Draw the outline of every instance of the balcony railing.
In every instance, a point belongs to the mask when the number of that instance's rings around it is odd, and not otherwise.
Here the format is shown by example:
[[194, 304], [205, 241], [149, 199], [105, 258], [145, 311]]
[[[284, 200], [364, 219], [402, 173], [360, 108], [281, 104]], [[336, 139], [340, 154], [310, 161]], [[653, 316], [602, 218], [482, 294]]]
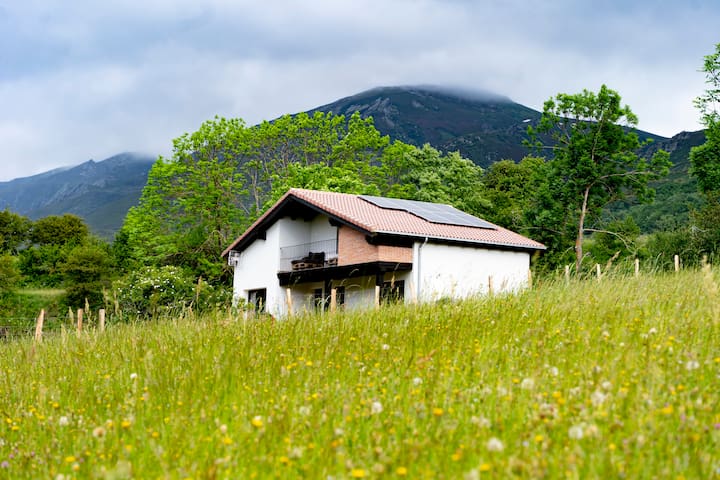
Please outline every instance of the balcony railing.
[[280, 248], [280, 271], [284, 271], [301, 270], [311, 268], [320, 268], [337, 264], [338, 251], [336, 239], [325, 240], [296, 245], [284, 247]]

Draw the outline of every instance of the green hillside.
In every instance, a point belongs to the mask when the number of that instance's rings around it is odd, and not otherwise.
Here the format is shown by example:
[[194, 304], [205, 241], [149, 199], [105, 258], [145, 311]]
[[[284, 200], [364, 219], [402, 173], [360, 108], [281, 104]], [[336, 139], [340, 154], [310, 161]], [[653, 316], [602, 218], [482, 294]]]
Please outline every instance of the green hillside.
[[279, 322], [220, 313], [213, 316], [144, 323], [111, 324], [105, 333], [59, 333], [34, 346], [29, 340], [0, 344], [0, 413], [0, 478], [481, 478], [715, 478], [720, 461], [720, 424], [718, 276], [707, 271], [612, 280], [546, 284], [520, 295], [413, 307], [400, 307], [335, 316], [307, 316]]

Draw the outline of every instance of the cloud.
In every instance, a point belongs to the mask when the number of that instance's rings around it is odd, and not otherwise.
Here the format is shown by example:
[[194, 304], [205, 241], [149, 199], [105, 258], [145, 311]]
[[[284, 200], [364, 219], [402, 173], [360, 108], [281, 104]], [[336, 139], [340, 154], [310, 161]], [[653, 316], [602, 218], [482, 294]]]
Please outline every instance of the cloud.
[[553, 94], [599, 88], [604, 83], [617, 90], [640, 117], [640, 128], [668, 136], [683, 129], [700, 129], [691, 100], [705, 88], [699, 69], [704, 55], [712, 51], [720, 18], [720, 7], [714, 1], [673, 2], [559, 1], [367, 0], [246, 1], [148, 0], [142, 2], [74, 0], [60, 4], [38, 0], [0, 2], [0, 106], [0, 141], [7, 159], [0, 170], [0, 181], [129, 150], [169, 155], [172, 139], [216, 115], [244, 118], [249, 124], [308, 109], [381, 85], [430, 84], [488, 90], [537, 109]]

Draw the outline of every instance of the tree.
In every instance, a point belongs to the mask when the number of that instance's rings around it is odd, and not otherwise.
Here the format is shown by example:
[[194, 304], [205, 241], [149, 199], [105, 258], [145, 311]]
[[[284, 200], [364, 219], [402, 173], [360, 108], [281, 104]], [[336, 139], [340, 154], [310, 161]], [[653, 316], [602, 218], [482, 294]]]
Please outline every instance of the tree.
[[65, 260], [60, 264], [59, 268], [63, 276], [65, 291], [64, 301], [65, 305], [76, 308], [84, 305], [86, 300], [92, 308], [99, 308], [104, 306], [103, 289], [108, 288], [111, 284], [110, 278], [112, 273], [112, 258], [108, 245], [98, 240], [93, 240], [74, 247], [69, 251]]
[[65, 214], [61, 216], [48, 216], [40, 219], [34, 222], [29, 235], [31, 242], [37, 245], [76, 245], [81, 243], [89, 236], [89, 230], [86, 224], [80, 217], [70, 214]]
[[549, 180], [545, 194], [546, 207], [551, 207], [552, 218], [548, 218], [561, 236], [561, 244], [574, 237], [574, 245], [576, 269], [580, 272], [583, 256], [583, 241], [585, 233], [593, 230], [587, 226], [590, 221], [598, 219], [604, 207], [609, 203], [623, 198], [629, 193], [635, 194], [640, 201], [650, 201], [655, 193], [647, 183], [668, 174], [670, 164], [669, 155], [663, 151], [659, 151], [650, 159], [641, 158], [636, 153], [641, 144], [636, 133], [627, 130], [637, 126], [637, 118], [628, 106], [622, 106], [620, 94], [603, 85], [597, 94], [586, 90], [578, 94], [560, 94], [545, 103], [542, 116], [537, 129], [530, 128], [529, 133], [539, 147], [537, 133], [547, 133], [555, 143], [545, 147], [553, 149], [554, 156], [549, 162]]
[[20, 279], [20, 274], [17, 265], [17, 259], [9, 254], [0, 254], [0, 302], [7, 297], [14, 293]]
[[7, 253], [16, 255], [20, 247], [28, 240], [31, 224], [30, 219], [5, 209], [6, 210], [0, 211], [0, 253]]

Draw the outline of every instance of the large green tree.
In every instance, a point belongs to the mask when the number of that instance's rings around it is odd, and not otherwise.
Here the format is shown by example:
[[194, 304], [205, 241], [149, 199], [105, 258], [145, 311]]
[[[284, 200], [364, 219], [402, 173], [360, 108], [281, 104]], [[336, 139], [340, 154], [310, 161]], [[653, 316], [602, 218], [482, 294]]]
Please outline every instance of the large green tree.
[[31, 226], [31, 221], [25, 217], [5, 209], [6, 210], [0, 211], [0, 253], [9, 253], [15, 255], [23, 244], [27, 242]]
[[698, 186], [701, 192], [707, 194], [714, 192], [720, 192], [720, 42], [716, 47], [715, 53], [705, 56], [702, 70], [705, 74], [707, 87], [705, 93], [694, 101], [701, 114], [701, 121], [706, 128], [705, 132], [706, 142], [702, 145], [692, 148], [690, 158], [692, 168], [691, 172], [698, 179]]
[[624, 198], [630, 192], [641, 201], [650, 201], [654, 193], [647, 183], [667, 174], [670, 165], [669, 154], [660, 150], [650, 159], [641, 158], [637, 153], [641, 143], [633, 130], [638, 120], [629, 107], [622, 105], [620, 95], [603, 84], [598, 93], [585, 90], [577, 94], [560, 94], [545, 103], [538, 129], [530, 129], [531, 136], [537, 141], [539, 133], [547, 134], [553, 141], [548, 145], [539, 145], [552, 149], [555, 155], [549, 162], [548, 181], [543, 201], [538, 204], [546, 212], [540, 212], [536, 217], [544, 227], [554, 231], [553, 235], [558, 237], [555, 247], [561, 249], [574, 239], [574, 247], [576, 270], [581, 271], [583, 255], [583, 241], [586, 232], [594, 230], [588, 226], [591, 221], [598, 220], [603, 209], [608, 203]]

